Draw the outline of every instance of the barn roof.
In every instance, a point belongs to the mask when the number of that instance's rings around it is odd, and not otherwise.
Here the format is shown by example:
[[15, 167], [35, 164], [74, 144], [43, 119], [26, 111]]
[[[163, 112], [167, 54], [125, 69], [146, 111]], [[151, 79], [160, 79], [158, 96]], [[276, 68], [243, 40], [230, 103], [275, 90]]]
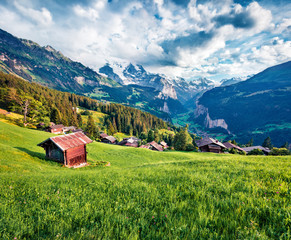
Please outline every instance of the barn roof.
[[163, 147], [154, 141], [153, 141], [149, 143], [147, 143], [159, 151], [163, 151]]
[[59, 136], [53, 137], [50, 138], [38, 144], [38, 146], [43, 146], [46, 142], [51, 141], [63, 151], [76, 147], [87, 144], [92, 142], [93, 141], [84, 134], [85, 133], [79, 132], [75, 132], [77, 133], [73, 133]]
[[161, 141], [160, 144], [161, 145], [164, 147], [168, 147], [167, 143], [163, 141]]
[[202, 138], [204, 139], [196, 140], [196, 143], [199, 148], [200, 147], [205, 146], [211, 144], [215, 144], [221, 147], [225, 148], [227, 147], [222, 144], [222, 143], [215, 139], [211, 138]]
[[233, 148], [237, 149], [241, 151], [245, 151], [243, 149], [236, 145], [229, 142], [224, 142], [223, 145], [227, 147], [226, 148], [230, 149]]
[[104, 133], [101, 133], [100, 136], [101, 138], [105, 138], [109, 136], [108, 135]]
[[64, 125], [60, 124], [58, 125], [54, 125], [49, 128], [54, 129], [64, 128]]
[[116, 140], [116, 138], [112, 136], [108, 136], [104, 138], [108, 140], [111, 142], [115, 142]]
[[250, 146], [252, 147], [247, 147], [243, 148], [244, 151], [248, 153], [249, 152], [255, 149], [259, 149], [265, 152], [269, 153], [271, 150], [268, 148], [267, 148], [260, 146]]

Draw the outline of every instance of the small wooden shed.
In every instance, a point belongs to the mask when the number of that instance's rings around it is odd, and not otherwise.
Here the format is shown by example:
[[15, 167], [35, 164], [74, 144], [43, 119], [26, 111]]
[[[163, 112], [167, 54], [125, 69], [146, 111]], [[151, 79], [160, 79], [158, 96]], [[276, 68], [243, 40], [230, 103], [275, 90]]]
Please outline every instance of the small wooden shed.
[[46, 152], [46, 157], [55, 161], [62, 163], [66, 166], [71, 167], [81, 165], [87, 163], [87, 159], [86, 144], [90, 143], [93, 141], [85, 135], [85, 134], [81, 132], [76, 132], [78, 133], [73, 133], [49, 138], [37, 145], [44, 148]]

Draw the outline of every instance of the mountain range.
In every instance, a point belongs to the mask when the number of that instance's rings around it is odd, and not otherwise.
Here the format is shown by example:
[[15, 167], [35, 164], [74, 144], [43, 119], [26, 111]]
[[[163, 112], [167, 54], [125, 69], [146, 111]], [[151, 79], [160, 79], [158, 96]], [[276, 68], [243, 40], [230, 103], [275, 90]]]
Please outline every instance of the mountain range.
[[204, 93], [197, 103], [196, 114], [196, 121], [208, 128], [219, 128], [223, 129], [243, 142], [247, 142], [252, 137], [256, 139], [257, 143], [261, 143], [267, 136], [271, 136], [276, 146], [283, 145], [285, 141], [291, 142], [291, 61], [271, 67], [263, 71], [244, 81], [228, 86], [220, 87], [212, 89]]
[[214, 87], [214, 83], [206, 79], [200, 79], [193, 81], [187, 81], [181, 78], [177, 79], [171, 79], [162, 75], [149, 73], [140, 65], [134, 65], [130, 63], [121, 70], [122, 65], [113, 64], [114, 69], [108, 64], [99, 69], [99, 73], [85, 66], [81, 63], [73, 61], [49, 45], [43, 47], [32, 41], [18, 38], [5, 31], [0, 29], [0, 70], [6, 73], [11, 73], [31, 82], [37, 82], [45, 86], [60, 90], [88, 96], [100, 100], [110, 101], [132, 106], [152, 113], [166, 120], [170, 121], [173, 116], [186, 111], [186, 106], [195, 106], [195, 99], [205, 91]]
[[193, 80], [187, 80], [178, 77], [170, 78], [165, 75], [147, 72], [142, 65], [129, 63], [108, 63], [96, 71], [70, 59], [50, 46], [43, 47], [32, 41], [18, 38], [0, 29], [0, 71], [18, 76], [30, 82], [36, 82], [48, 87], [90, 97], [98, 100], [115, 102], [141, 109], [173, 123], [184, 125], [189, 123], [192, 131], [221, 134], [227, 138], [234, 138], [242, 142], [246, 142], [253, 136], [259, 144], [267, 136], [271, 136], [278, 145], [285, 141], [291, 142], [291, 69], [291, 63], [289, 62], [269, 68], [262, 72], [252, 76], [228, 79], [224, 79], [217, 83], [205, 78], [201, 78]]

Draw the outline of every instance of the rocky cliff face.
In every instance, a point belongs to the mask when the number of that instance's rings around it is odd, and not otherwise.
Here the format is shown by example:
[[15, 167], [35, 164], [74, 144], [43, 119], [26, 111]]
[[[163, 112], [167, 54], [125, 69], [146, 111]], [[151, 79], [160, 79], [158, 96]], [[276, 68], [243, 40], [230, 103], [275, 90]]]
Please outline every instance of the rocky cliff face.
[[197, 106], [195, 112], [195, 117], [198, 118], [199, 116], [204, 118], [204, 127], [209, 128], [215, 128], [220, 127], [224, 129], [230, 134], [230, 131], [228, 130], [228, 126], [225, 120], [223, 119], [211, 119], [209, 115], [208, 109], [202, 105], [197, 104]]

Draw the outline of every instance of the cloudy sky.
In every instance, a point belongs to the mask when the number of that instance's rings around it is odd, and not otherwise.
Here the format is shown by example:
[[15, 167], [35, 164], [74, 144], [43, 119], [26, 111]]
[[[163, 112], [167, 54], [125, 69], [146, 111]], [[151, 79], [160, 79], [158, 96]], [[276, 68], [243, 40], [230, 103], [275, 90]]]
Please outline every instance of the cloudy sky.
[[199, 0], [78, 0], [0, 0], [0, 28], [11, 33], [15, 36], [32, 40], [42, 45], [50, 45], [72, 59], [97, 70], [107, 62], [129, 62], [141, 64], [149, 71], [161, 73], [171, 76], [179, 76], [188, 79], [195, 79], [199, 77], [206, 77], [216, 80], [236, 76], [244, 76], [258, 72], [270, 66], [291, 60], [291, 0], [261, 0], [257, 1], [247, 0]]

